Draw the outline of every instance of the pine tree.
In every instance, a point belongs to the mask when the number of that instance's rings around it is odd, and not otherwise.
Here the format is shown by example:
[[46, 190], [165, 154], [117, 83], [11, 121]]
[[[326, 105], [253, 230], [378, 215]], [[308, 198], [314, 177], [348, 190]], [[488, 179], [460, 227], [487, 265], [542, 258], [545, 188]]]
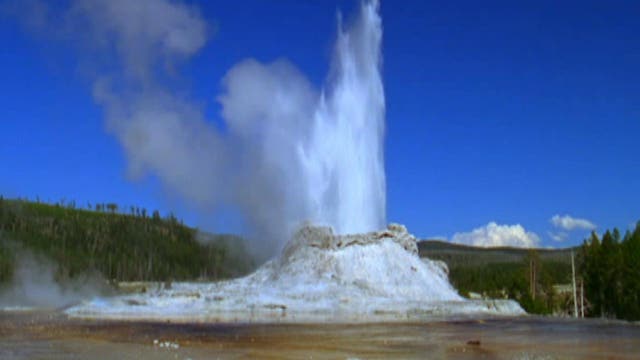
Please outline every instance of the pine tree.
[[599, 316], [602, 312], [602, 281], [600, 261], [600, 241], [595, 231], [591, 233], [589, 240], [585, 240], [582, 249], [582, 256], [584, 260], [583, 265], [583, 277], [585, 281], [585, 294], [591, 304], [589, 315], [594, 316]]
[[[616, 317], [616, 313], [619, 308], [619, 301], [621, 286], [619, 274], [622, 257], [620, 252], [619, 245], [616, 241], [616, 237], [611, 232], [607, 230], [603, 236], [600, 256], [601, 258], [600, 269], [603, 282], [602, 285], [602, 314], [608, 317]], [[619, 233], [616, 228], [613, 233], [617, 233], [617, 238], [619, 238]]]
[[618, 314], [622, 318], [636, 321], [640, 320], [640, 223], [639, 221], [633, 233], [628, 233], [623, 242], [622, 246], [623, 250], [622, 253], [623, 263], [622, 261], [621, 275], [622, 279], [621, 306], [622, 313]]

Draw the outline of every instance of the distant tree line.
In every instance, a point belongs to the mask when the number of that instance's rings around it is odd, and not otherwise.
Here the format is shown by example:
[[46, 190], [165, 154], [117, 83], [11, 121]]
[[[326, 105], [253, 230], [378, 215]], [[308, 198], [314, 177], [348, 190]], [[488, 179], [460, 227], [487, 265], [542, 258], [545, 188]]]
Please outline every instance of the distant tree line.
[[436, 241], [424, 241], [419, 243], [420, 255], [446, 262], [449, 268], [449, 280], [462, 296], [470, 297], [475, 293], [483, 297], [494, 298], [506, 298], [518, 301], [526, 312], [537, 314], [566, 313], [569, 309], [565, 293], [555, 291], [555, 285], [571, 283], [571, 249], [527, 249], [503, 247], [499, 248], [481, 248]]
[[200, 279], [215, 280], [245, 274], [254, 267], [252, 259], [247, 255], [240, 238], [229, 235], [210, 235], [210, 241], [205, 244], [196, 241], [196, 230], [186, 226], [172, 214], [162, 218], [156, 210], [149, 218], [147, 210], [130, 206], [128, 214], [118, 212], [118, 206], [112, 203], [88, 205], [88, 209], [77, 209], [74, 202], [49, 204], [24, 200], [4, 199], [0, 196], [0, 283], [10, 280], [19, 251], [28, 251], [51, 258], [57, 265], [56, 279], [68, 279], [88, 271], [99, 271], [106, 279], [118, 281], [144, 280], [149, 281], [190, 280]]
[[[518, 301], [527, 312], [541, 314], [562, 313], [566, 314], [573, 313], [574, 301], [572, 293], [557, 293], [555, 285], [566, 286], [572, 284], [571, 258], [565, 253], [562, 260], [547, 253], [544, 258], [540, 256], [541, 250], [530, 250], [518, 260], [505, 261], [498, 258], [514, 258], [515, 249], [498, 249], [499, 255], [483, 255], [486, 249], [462, 249], [457, 252], [452, 250], [441, 251], [427, 256], [446, 261], [450, 269], [450, 280], [462, 295], [469, 296], [472, 292], [495, 298], [505, 297]], [[580, 305], [580, 284], [583, 285], [585, 310], [585, 316], [623, 319], [635, 321], [640, 320], [640, 221], [633, 231], [627, 231], [623, 237], [618, 229], [608, 230], [600, 237], [594, 232], [586, 239], [581, 247], [576, 248], [576, 284], [578, 297], [575, 301]], [[478, 259], [485, 259], [484, 263]]]
[[541, 260], [537, 250], [529, 249], [519, 262], [499, 262], [468, 266], [463, 264], [458, 264], [450, 269], [450, 279], [455, 288], [464, 296], [468, 296], [472, 293], [477, 293], [490, 298], [506, 298], [516, 300], [528, 313], [541, 314], [550, 314], [558, 312], [564, 312], [564, 299], [554, 289], [554, 285], [570, 282], [571, 267], [569, 261]]
[[589, 306], [585, 311], [587, 316], [615, 318], [638, 321], [640, 317], [640, 222], [638, 222], [633, 232], [627, 231], [622, 238], [620, 232], [616, 227], [611, 231], [607, 230], [600, 239], [594, 231], [584, 242], [581, 248], [581, 261], [580, 272], [584, 282], [584, 290]]

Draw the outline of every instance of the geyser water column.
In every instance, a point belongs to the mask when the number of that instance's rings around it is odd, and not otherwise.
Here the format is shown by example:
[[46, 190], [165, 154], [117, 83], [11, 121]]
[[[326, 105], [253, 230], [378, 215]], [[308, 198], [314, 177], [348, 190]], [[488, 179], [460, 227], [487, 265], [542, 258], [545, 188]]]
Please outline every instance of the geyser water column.
[[381, 71], [382, 24], [377, 0], [362, 0], [356, 17], [344, 26], [339, 18], [336, 43], [328, 76], [322, 87], [314, 86], [303, 73], [284, 58], [266, 64], [250, 58], [235, 64], [222, 78], [222, 91], [217, 97], [222, 109], [220, 119], [208, 119], [202, 108], [202, 102], [195, 99], [175, 81], [181, 67], [207, 44], [207, 26], [199, 11], [178, 0], [118, 1], [106, 0], [84, 1], [69, 1], [70, 8], [52, 13], [51, 19], [64, 19], [42, 25], [54, 29], [69, 29], [69, 40], [80, 43], [87, 40], [91, 46], [78, 46], [80, 57], [93, 75], [92, 94], [104, 111], [106, 127], [121, 143], [132, 178], [142, 179], [149, 175], [157, 177], [164, 191], [181, 198], [205, 215], [227, 210], [241, 218], [245, 236], [254, 240], [250, 247], [258, 254], [272, 256], [285, 245], [295, 230], [304, 222], [331, 226], [337, 234], [368, 232], [385, 228], [384, 120], [385, 102]]
[[328, 77], [321, 87], [314, 86], [300, 70], [283, 58], [265, 64], [250, 58], [237, 62], [225, 75], [217, 99], [221, 106], [220, 119], [207, 118], [202, 100], [195, 99], [179, 83], [180, 69], [207, 44], [207, 22], [195, 7], [178, 0], [96, 0], [92, 1], [70, 0], [50, 15], [44, 25], [52, 31], [63, 28], [70, 41], [89, 45], [77, 47], [84, 66], [94, 75], [92, 91], [95, 100], [104, 110], [106, 127], [120, 142], [128, 161], [130, 177], [140, 179], [150, 175], [158, 178], [163, 191], [179, 197], [207, 216], [220, 210], [240, 215], [246, 237], [254, 240], [250, 247], [258, 253], [272, 256], [290, 239], [293, 232], [305, 221], [330, 226], [339, 234], [375, 231], [385, 227], [384, 123], [385, 103], [381, 72], [382, 25], [377, 0], [362, 0], [356, 17], [344, 26], [339, 18], [336, 43]]
[[331, 225], [337, 233], [358, 233], [385, 228], [386, 195], [384, 165], [384, 135], [385, 103], [381, 71], [382, 22], [378, 13], [379, 1], [370, 1], [362, 4], [360, 16], [348, 31], [344, 31], [340, 20], [330, 85], [321, 95], [313, 119], [311, 134], [308, 143], [300, 142], [298, 152], [306, 185], [306, 195], [309, 200], [310, 220], [316, 223]]
[[343, 28], [342, 19], [338, 19], [338, 33], [329, 74], [324, 85], [318, 91], [295, 66], [283, 59], [264, 64], [252, 59], [243, 60], [228, 71], [223, 80], [223, 93], [218, 98], [222, 106], [222, 115], [230, 131], [224, 140], [230, 141], [231, 154], [239, 157], [240, 166], [227, 172], [236, 176], [230, 183], [237, 184], [231, 203], [239, 206], [261, 243], [275, 239], [281, 247], [303, 222], [330, 226], [339, 234], [368, 232], [384, 228], [386, 224], [385, 213], [384, 133], [385, 103], [381, 71], [382, 22], [378, 13], [379, 5], [377, 1], [364, 1], [360, 6], [358, 16]]

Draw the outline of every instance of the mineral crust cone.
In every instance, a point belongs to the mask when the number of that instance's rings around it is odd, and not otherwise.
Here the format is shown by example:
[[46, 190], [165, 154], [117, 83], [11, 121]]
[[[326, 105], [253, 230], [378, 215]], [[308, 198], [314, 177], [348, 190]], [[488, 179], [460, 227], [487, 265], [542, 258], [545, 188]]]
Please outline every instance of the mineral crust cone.
[[174, 283], [170, 289], [159, 288], [147, 293], [92, 300], [67, 309], [67, 314], [73, 317], [196, 322], [250, 323], [286, 322], [290, 323], [329, 322], [334, 323], [423, 321], [453, 316], [519, 315], [524, 313], [516, 302], [505, 300], [491, 300], [473, 301], [461, 298], [448, 281], [446, 272], [439, 263], [418, 256], [417, 241], [402, 225], [391, 224], [385, 230], [363, 234], [335, 235], [330, 227], [304, 225], [297, 231], [278, 257], [266, 263], [255, 272], [243, 278], [217, 283]]

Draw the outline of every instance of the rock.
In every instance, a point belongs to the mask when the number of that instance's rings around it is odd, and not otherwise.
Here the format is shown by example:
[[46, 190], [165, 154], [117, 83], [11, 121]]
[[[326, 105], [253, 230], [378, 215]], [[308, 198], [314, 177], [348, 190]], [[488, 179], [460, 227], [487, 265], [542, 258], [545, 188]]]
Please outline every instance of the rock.
[[439, 268], [447, 277], [448, 279], [449, 271], [448, 266], [445, 261], [439, 260], [430, 260], [433, 264]]
[[409, 233], [404, 225], [393, 223], [388, 225], [387, 230], [358, 234], [336, 235], [331, 227], [327, 226], [315, 226], [308, 223], [300, 227], [291, 240], [283, 250], [283, 257], [288, 258], [295, 252], [302, 247], [312, 247], [320, 249], [336, 250], [342, 248], [355, 245], [366, 245], [379, 243], [386, 240], [391, 240], [399, 245], [404, 249], [413, 254], [418, 254], [417, 239]]

